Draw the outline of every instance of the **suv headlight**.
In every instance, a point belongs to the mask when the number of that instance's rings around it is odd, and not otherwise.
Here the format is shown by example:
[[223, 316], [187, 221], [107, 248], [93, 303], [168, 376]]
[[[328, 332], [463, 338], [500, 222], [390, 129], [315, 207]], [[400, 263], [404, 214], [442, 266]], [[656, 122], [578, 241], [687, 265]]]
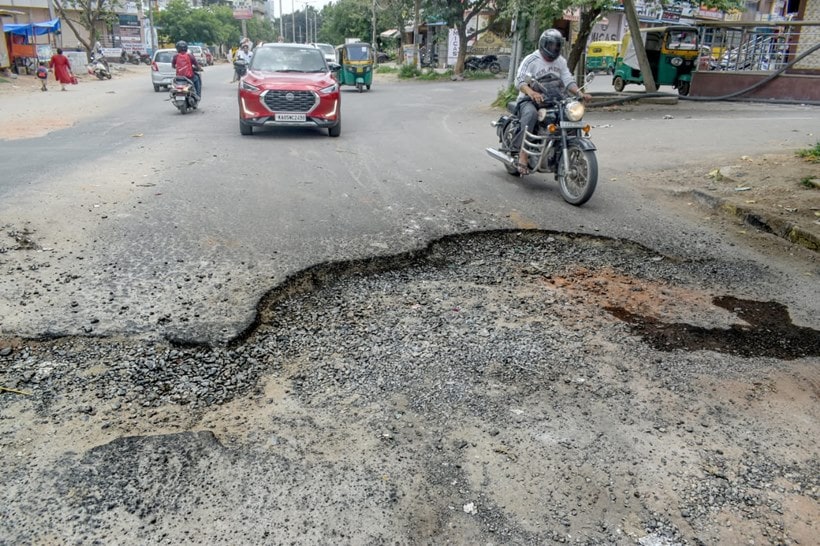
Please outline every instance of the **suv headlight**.
[[568, 121], [580, 121], [583, 117], [585, 113], [585, 107], [583, 103], [576, 101], [572, 101], [566, 105], [565, 112]]
[[335, 92], [338, 88], [337, 84], [334, 83], [333, 85], [324, 88], [319, 90], [320, 95], [321, 94], [329, 94]]
[[245, 80], [244, 79], [240, 81], [240, 85], [241, 89], [253, 92], [258, 92], [259, 88], [249, 83]]

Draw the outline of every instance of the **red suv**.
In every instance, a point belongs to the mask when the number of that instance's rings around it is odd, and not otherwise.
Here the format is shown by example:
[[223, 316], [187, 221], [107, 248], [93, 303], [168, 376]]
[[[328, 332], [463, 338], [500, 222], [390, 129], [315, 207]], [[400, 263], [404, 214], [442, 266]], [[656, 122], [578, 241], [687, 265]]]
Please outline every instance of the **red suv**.
[[321, 51], [310, 45], [277, 43], [261, 45], [254, 50], [247, 74], [240, 79], [238, 90], [239, 116], [239, 127], [242, 135], [252, 135], [254, 127], [307, 127], [326, 128], [330, 136], [337, 137], [341, 134], [341, 99], [338, 82], [333, 78], [333, 71], [341, 68], [335, 63], [327, 63]]

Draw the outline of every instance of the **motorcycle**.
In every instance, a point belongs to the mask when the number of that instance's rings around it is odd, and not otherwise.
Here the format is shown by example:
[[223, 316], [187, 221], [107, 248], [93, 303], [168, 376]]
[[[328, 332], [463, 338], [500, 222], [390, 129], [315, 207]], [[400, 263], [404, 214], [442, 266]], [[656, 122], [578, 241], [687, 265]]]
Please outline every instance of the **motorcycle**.
[[501, 66], [496, 55], [485, 55], [483, 56], [470, 56], [466, 58], [464, 68], [467, 70], [479, 71], [480, 70], [489, 71], [493, 74], [498, 74], [501, 70]]
[[192, 110], [197, 108], [200, 97], [196, 94], [195, 87], [193, 80], [182, 76], [176, 76], [170, 88], [170, 102], [183, 114], [187, 114], [189, 110]]
[[[575, 97], [568, 96], [560, 79], [553, 73], [539, 79], [528, 78], [528, 84], [544, 98], [544, 102], [537, 104], [538, 114], [535, 132], [525, 131], [521, 146], [528, 154], [528, 168], [530, 172], [555, 173], [563, 200], [579, 207], [590, 199], [596, 188], [598, 176], [598, 168], [594, 145], [589, 138], [590, 126], [582, 120], [585, 113], [585, 105]], [[487, 148], [486, 153], [505, 164], [508, 173], [519, 176], [517, 153], [511, 151], [514, 138], [520, 125], [517, 113], [517, 101], [507, 103], [508, 115], [503, 115], [491, 124], [495, 129], [501, 145], [499, 149]]]
[[128, 63], [136, 65], [140, 64], [141, 60], [139, 55], [131, 52], [127, 52], [123, 50], [121, 54], [120, 61], [121, 64], [125, 64]]
[[99, 80], [110, 79], [112, 77], [108, 63], [102, 55], [96, 54], [92, 56], [91, 61], [87, 66], [87, 70], [88, 74], [96, 76]]
[[147, 53], [141, 53], [140, 52], [139, 57], [140, 62], [147, 65], [151, 65], [152, 61], [151, 55]]

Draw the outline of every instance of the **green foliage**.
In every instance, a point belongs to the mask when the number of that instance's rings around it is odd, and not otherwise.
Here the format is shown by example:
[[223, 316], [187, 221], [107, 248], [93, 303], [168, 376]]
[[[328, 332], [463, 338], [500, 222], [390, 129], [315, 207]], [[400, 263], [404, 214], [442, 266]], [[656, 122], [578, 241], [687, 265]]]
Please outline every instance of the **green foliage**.
[[334, 44], [343, 44], [346, 38], [356, 38], [365, 42], [370, 42], [372, 34], [372, 2], [368, 0], [340, 0], [325, 6], [322, 10], [322, 23], [319, 33], [319, 37], [322, 42]]
[[471, 80], [475, 80], [492, 79], [496, 78], [496, 75], [486, 70], [465, 70], [463, 74], [462, 74], [465, 79]]
[[802, 158], [813, 163], [820, 162], [820, 142], [817, 142], [813, 148], [802, 149], [797, 152], [798, 157]]
[[453, 70], [447, 70], [443, 72], [438, 72], [434, 70], [430, 69], [422, 69], [417, 79], [425, 81], [429, 81], [448, 80], [452, 78], [453, 74]]
[[[161, 27], [163, 41], [172, 43], [181, 40], [211, 44], [220, 44], [227, 43], [238, 44], [241, 38], [241, 22], [233, 18], [232, 8], [217, 5], [204, 8], [192, 8], [186, 0], [171, 0], [165, 9], [157, 14], [157, 25]], [[261, 41], [275, 41], [276, 34], [270, 22], [257, 19], [251, 19], [246, 22], [248, 38], [255, 43]]]
[[516, 100], [518, 95], [518, 91], [513, 84], [507, 87], [500, 89], [496, 98], [492, 105], [498, 107], [505, 108], [508, 102]]
[[394, 74], [399, 73], [400, 69], [397, 67], [391, 66], [379, 65], [376, 69], [376, 74]]
[[419, 69], [415, 66], [410, 64], [404, 64], [400, 67], [398, 76], [403, 79], [407, 79], [414, 78], [418, 77], [421, 73]]

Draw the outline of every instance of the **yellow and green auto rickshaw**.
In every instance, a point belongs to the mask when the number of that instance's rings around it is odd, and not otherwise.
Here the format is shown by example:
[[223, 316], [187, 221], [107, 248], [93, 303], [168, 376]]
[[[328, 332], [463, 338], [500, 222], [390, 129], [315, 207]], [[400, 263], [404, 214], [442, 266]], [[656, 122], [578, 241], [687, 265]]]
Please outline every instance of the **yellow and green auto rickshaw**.
[[371, 88], [375, 63], [375, 54], [373, 49], [370, 44], [357, 42], [337, 46], [337, 56], [341, 69], [338, 73], [338, 80], [340, 85], [346, 85], [355, 86], [360, 93], [365, 86], [368, 90]]
[[614, 70], [616, 60], [619, 54], [621, 43], [620, 41], [598, 41], [594, 42], [590, 42], [587, 49], [586, 58], [586, 72], [603, 71], [610, 75]]
[[[641, 29], [640, 33], [644, 43], [647, 56], [655, 82], [658, 86], [671, 85], [676, 88], [681, 95], [688, 95], [692, 78], [692, 73], [696, 66], [699, 53], [698, 34], [697, 28], [685, 25], [672, 26]], [[621, 53], [617, 59], [613, 79], [613, 85], [616, 91], [621, 92], [627, 83], [644, 84], [632, 37], [628, 34], [624, 37], [621, 49]]]

